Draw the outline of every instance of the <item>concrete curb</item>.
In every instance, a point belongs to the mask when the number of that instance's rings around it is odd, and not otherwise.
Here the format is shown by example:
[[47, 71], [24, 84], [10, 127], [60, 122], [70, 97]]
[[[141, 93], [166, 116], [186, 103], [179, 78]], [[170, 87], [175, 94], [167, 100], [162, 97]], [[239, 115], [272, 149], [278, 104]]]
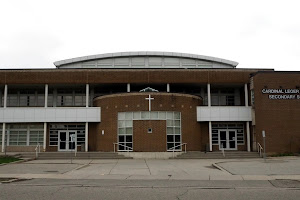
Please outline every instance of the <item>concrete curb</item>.
[[218, 163], [213, 163], [212, 166], [218, 169], [223, 172], [227, 173], [231, 175], [235, 175], [231, 173], [217, 164]]

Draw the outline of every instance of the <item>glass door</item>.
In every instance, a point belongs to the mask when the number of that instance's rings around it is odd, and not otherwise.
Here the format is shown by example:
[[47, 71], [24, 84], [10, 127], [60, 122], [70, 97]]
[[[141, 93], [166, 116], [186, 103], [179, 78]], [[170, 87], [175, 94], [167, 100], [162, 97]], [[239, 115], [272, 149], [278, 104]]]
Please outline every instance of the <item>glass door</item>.
[[76, 147], [77, 141], [76, 132], [74, 131], [69, 131], [68, 134], [69, 132], [68, 136], [69, 134], [69, 150], [75, 150], [75, 145]]
[[220, 151], [222, 149], [227, 149], [227, 130], [220, 130], [219, 133], [219, 147]]
[[71, 151], [75, 150], [77, 143], [77, 131], [59, 131], [59, 136], [58, 151]]
[[228, 146], [230, 150], [237, 150], [237, 142], [236, 131], [234, 130], [228, 130], [228, 134], [227, 132], [228, 138]]
[[237, 150], [237, 141], [236, 130], [219, 130], [219, 149], [222, 150], [222, 149], [227, 150]]

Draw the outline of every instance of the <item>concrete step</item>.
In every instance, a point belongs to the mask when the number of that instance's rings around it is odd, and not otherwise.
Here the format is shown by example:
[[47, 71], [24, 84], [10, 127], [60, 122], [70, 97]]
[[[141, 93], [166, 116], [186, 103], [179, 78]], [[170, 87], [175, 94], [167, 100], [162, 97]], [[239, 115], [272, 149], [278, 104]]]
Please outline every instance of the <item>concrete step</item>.
[[190, 152], [184, 153], [174, 158], [177, 159], [235, 159], [252, 158], [260, 158], [259, 154], [256, 152], [234, 151], [225, 151], [225, 157], [224, 157], [222, 152], [219, 151], [215, 152], [206, 152], [208, 153], [202, 152]]
[[131, 159], [130, 157], [126, 157], [117, 153], [109, 152], [77, 152], [75, 158], [75, 153], [73, 152], [42, 152], [40, 153], [39, 154], [38, 159], [71, 159], [69, 158], [78, 159]]

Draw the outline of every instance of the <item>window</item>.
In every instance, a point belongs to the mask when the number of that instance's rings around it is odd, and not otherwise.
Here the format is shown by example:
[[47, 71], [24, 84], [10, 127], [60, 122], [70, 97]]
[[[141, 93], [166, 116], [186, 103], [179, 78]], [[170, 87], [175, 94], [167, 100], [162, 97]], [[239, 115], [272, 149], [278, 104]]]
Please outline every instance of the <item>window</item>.
[[255, 102], [254, 95], [254, 90], [249, 91], [251, 92], [251, 104], [253, 107]]
[[58, 131], [63, 130], [68, 130], [77, 131], [77, 145], [80, 145], [85, 143], [85, 124], [50, 124], [49, 141], [49, 146], [57, 146], [58, 144]]
[[244, 127], [243, 123], [213, 123], [212, 126], [212, 144], [214, 145], [218, 145], [219, 137], [219, 130], [222, 129], [232, 129], [236, 130], [237, 134], [237, 144], [240, 145], [244, 145]]
[[[236, 97], [240, 98], [239, 97], [239, 93], [235, 91], [237, 89], [227, 88], [229, 89], [225, 88], [227, 89], [212, 89], [211, 92], [211, 105], [216, 106], [231, 106], [240, 105], [240, 103], [238, 102], [236, 102]], [[236, 96], [237, 94], [238, 96]]]
[[43, 143], [44, 130], [42, 124], [9, 124], [7, 128], [7, 135], [8, 145], [13, 146], [27, 146], [36, 145], [39, 143]]
[[[118, 133], [119, 151], [131, 151], [133, 150], [125, 147], [133, 148], [133, 120], [166, 120], [167, 132], [166, 131], [167, 139], [167, 149], [171, 151], [173, 147], [178, 146], [175, 150], [181, 151], [181, 116], [180, 112], [174, 112], [154, 111], [148, 112], [150, 111], [144, 111], [140, 112], [118, 112]], [[149, 133], [152, 133], [152, 128], [148, 128], [146, 131]]]

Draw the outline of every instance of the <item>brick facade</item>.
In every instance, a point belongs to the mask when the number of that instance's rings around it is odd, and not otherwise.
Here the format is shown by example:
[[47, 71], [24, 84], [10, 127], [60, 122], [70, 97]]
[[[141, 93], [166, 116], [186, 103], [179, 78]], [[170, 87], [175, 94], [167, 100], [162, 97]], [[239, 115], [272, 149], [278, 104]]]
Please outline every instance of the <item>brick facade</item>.
[[255, 126], [254, 128], [256, 141], [263, 145], [262, 134], [262, 130], [266, 130], [266, 150], [269, 154], [291, 152], [300, 152], [300, 99], [293, 99], [279, 100], [269, 99], [268, 94], [263, 94], [261, 90], [265, 88], [270, 89], [295, 89], [300, 87], [300, 73], [277, 72], [273, 73], [259, 73], [253, 76], [253, 83], [255, 99], [254, 110], [255, 108]]
[[[94, 101], [95, 106], [101, 107], [101, 123], [96, 125], [96, 133], [89, 133], [95, 136], [96, 146], [91, 146], [91, 151], [113, 151], [113, 143], [117, 143], [117, 118], [118, 112], [135, 111], [148, 111], [148, 101], [144, 100], [150, 93], [126, 93], [125, 94], [113, 95], [109, 95], [96, 98]], [[202, 105], [202, 99], [196, 96], [190, 95], [167, 93], [152, 93], [150, 94], [154, 99], [152, 102], [152, 111], [176, 111], [181, 112], [182, 142], [188, 144], [186, 148], [190, 151], [200, 151], [202, 147], [201, 134], [202, 136], [200, 123], [197, 122], [196, 109], [197, 106]], [[136, 151], [158, 151], [166, 151], [166, 130], [165, 121], [148, 121], [134, 121], [133, 144]], [[153, 134], [143, 134], [149, 129], [147, 125], [151, 125], [153, 129]], [[104, 131], [104, 135], [100, 134], [103, 129]]]

